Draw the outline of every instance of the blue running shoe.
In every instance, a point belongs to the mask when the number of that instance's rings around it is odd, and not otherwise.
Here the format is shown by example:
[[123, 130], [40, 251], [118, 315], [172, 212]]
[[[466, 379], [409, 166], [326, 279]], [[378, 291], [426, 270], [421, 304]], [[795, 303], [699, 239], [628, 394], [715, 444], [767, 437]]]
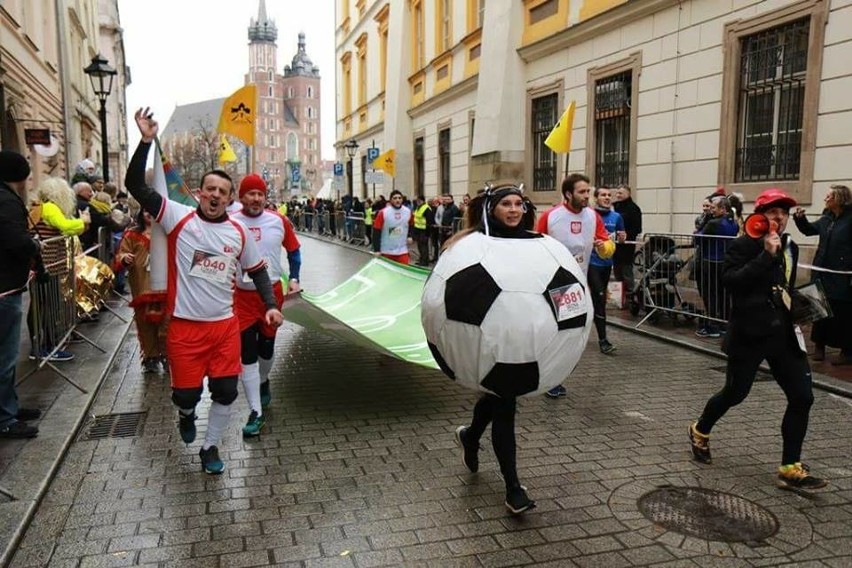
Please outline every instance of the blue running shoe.
[[202, 449], [198, 452], [201, 460], [202, 471], [208, 474], [215, 475], [221, 474], [225, 468], [224, 462], [220, 459], [217, 446], [212, 446], [206, 450]]
[[192, 443], [196, 437], [196, 430], [195, 421], [197, 417], [195, 413], [188, 415], [179, 412], [179, 432], [182, 440], [187, 444]]
[[567, 395], [567, 390], [563, 385], [558, 385], [545, 393], [545, 395], [550, 398], [558, 398], [563, 397]]

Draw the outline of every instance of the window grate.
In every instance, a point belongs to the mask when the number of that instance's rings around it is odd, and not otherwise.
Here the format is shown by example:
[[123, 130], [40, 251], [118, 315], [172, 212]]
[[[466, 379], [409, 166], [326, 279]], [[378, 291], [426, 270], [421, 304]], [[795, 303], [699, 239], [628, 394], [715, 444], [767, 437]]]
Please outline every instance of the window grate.
[[78, 438], [79, 441], [115, 438], [122, 438], [139, 436], [142, 432], [144, 422], [147, 412], [136, 412], [132, 413], [119, 413], [95, 416], [85, 427]]
[[599, 186], [615, 187], [621, 184], [629, 183], [631, 112], [632, 80], [632, 71], [628, 71], [596, 81], [595, 86], [594, 108], [595, 124], [595, 183]]
[[739, 132], [736, 155], [736, 181], [798, 180], [801, 166], [801, 140], [809, 37], [810, 19], [806, 18], [744, 38], [740, 65]]
[[556, 175], [557, 155], [543, 143], [558, 120], [558, 94], [551, 94], [545, 96], [534, 98], [531, 105], [532, 119], [533, 165], [533, 191], [551, 191], [556, 189]]

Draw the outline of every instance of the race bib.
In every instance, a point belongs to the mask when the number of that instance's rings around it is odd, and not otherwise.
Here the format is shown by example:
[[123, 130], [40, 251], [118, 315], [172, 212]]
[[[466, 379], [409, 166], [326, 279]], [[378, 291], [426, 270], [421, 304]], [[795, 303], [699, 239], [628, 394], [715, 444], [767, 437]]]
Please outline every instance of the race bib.
[[397, 226], [389, 229], [389, 236], [393, 237], [397, 237], [401, 235], [402, 235], [402, 228], [401, 226]]
[[584, 255], [583, 253], [579, 253], [574, 255], [574, 258], [578, 264], [582, 266], [584, 261]]
[[578, 316], [585, 314], [586, 310], [584, 299], [585, 292], [580, 283], [575, 283], [548, 291], [549, 297], [555, 311], [557, 322], [561, 322], [566, 321]]
[[230, 273], [234, 258], [227, 256], [196, 250], [193, 254], [189, 275], [192, 277], [199, 278], [217, 283], [226, 283]]

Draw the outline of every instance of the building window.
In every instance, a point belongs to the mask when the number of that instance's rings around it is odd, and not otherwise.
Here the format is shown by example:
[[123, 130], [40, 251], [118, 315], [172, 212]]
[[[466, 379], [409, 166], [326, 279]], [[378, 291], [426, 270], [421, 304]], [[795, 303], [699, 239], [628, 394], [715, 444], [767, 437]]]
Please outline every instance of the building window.
[[291, 161], [296, 159], [298, 154], [298, 140], [297, 135], [291, 132], [287, 138], [287, 160]]
[[739, 131], [736, 151], [735, 182], [752, 182], [774, 180], [797, 180], [800, 172], [806, 76], [807, 69], [810, 19], [806, 18], [749, 36], [742, 40], [738, 118]]
[[485, 4], [485, 0], [477, 0], [478, 4], [477, 9], [477, 20], [476, 24], [477, 28], [482, 27], [484, 23]]
[[595, 139], [595, 184], [611, 187], [629, 183], [631, 116], [630, 104], [632, 92], [632, 70], [595, 81], [594, 117]]
[[556, 187], [557, 155], [543, 143], [558, 120], [559, 116], [558, 109], [558, 93], [552, 93], [532, 99], [531, 104], [532, 145], [533, 149], [532, 178], [532, 190], [537, 191], [553, 191]]
[[273, 93], [273, 88], [274, 87], [270, 86], [268, 88], [268, 96], [270, 97], [274, 96]]
[[420, 70], [425, 66], [424, 23], [423, 3], [422, 0], [411, 0], [412, 20], [411, 24], [413, 29], [411, 34], [412, 48], [412, 66], [414, 71]]
[[273, 72], [274, 71], [270, 70], [268, 72], [268, 81], [272, 81], [273, 79]]
[[437, 4], [436, 39], [436, 54], [442, 53], [451, 47], [452, 35], [452, 0], [438, 0]]
[[352, 113], [351, 64], [351, 52], [348, 52], [341, 58], [343, 74], [343, 115], [348, 116]]
[[548, 0], [530, 9], [529, 13], [530, 23], [532, 24], [536, 24], [544, 20], [557, 14], [559, 9], [559, 4], [558, 0]]
[[450, 129], [446, 128], [439, 131], [438, 142], [439, 178], [439, 187], [442, 194], [450, 193]]
[[417, 137], [414, 142], [414, 155], [415, 195], [424, 195], [425, 189], [424, 162], [424, 137]]
[[312, 98], [314, 97], [313, 92], [313, 88], [312, 86], [308, 86], [307, 89], [307, 98]]

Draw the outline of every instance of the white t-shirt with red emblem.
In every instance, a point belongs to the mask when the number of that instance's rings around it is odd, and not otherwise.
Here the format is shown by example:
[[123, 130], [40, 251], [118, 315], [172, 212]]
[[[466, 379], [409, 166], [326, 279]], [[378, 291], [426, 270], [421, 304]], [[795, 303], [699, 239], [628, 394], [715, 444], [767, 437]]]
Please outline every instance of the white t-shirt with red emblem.
[[236, 278], [237, 266], [247, 272], [261, 268], [265, 262], [252, 239], [247, 238], [247, 229], [237, 221], [229, 218], [221, 222], [209, 222], [200, 217], [194, 208], [164, 198], [157, 220], [168, 235], [168, 309], [174, 317], [195, 321], [221, 321], [233, 316], [233, 296]]
[[[282, 247], [288, 252], [293, 252], [299, 248], [300, 244], [290, 221], [276, 212], [265, 210], [259, 215], [255, 217], [249, 216], [243, 210], [230, 214], [231, 218], [237, 220], [247, 228], [252, 239], [256, 244], [260, 254], [266, 261], [269, 278], [274, 285], [285, 274], [282, 262]], [[255, 290], [256, 288], [253, 282], [247, 274], [241, 271], [238, 276], [237, 287], [244, 290]]]
[[588, 270], [589, 262], [595, 240], [607, 240], [609, 236], [599, 214], [590, 207], [585, 207], [579, 211], [575, 211], [563, 203], [548, 210], [539, 218], [535, 228], [537, 232], [549, 235], [563, 244], [577, 261], [585, 274]]

